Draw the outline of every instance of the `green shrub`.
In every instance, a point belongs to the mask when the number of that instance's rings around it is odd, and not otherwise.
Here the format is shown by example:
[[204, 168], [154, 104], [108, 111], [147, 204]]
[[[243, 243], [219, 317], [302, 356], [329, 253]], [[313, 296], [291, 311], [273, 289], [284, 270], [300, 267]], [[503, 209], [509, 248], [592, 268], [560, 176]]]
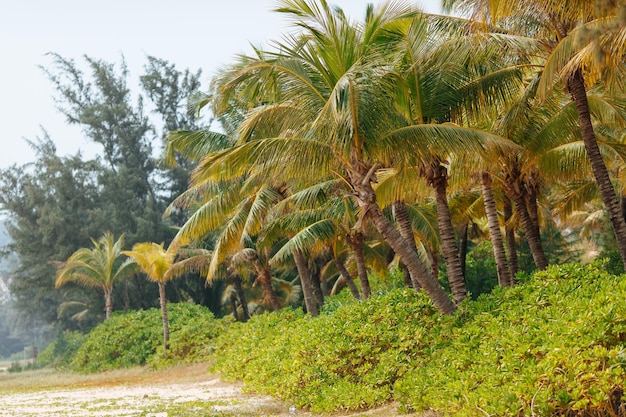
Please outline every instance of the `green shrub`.
[[218, 338], [215, 369], [228, 377], [242, 379], [248, 387], [318, 411], [349, 410], [372, 407], [394, 399], [406, 410], [434, 409], [445, 415], [459, 416], [492, 415], [504, 416], [533, 415], [608, 415], [620, 400], [626, 367], [626, 279], [605, 273], [596, 266], [564, 265], [530, 276], [521, 276], [522, 285], [507, 289], [498, 288], [474, 301], [467, 300], [453, 316], [440, 316], [426, 296], [407, 289], [395, 289], [359, 303], [346, 301], [328, 303], [331, 307], [314, 320], [299, 310], [289, 310], [253, 317], [248, 324], [236, 323]]
[[[165, 365], [187, 356], [197, 359], [210, 351], [208, 343], [203, 337], [210, 338], [219, 333], [225, 324], [218, 323], [209, 309], [195, 304], [181, 303], [179, 304], [168, 304], [168, 311], [170, 326], [170, 350], [167, 355], [172, 355], [172, 359], [162, 359], [162, 343], [163, 337], [161, 313], [160, 309], [141, 310], [124, 313], [114, 313], [110, 319], [103, 322], [93, 329], [72, 360], [72, 367], [79, 372], [94, 372], [111, 369], [124, 368], [151, 363], [157, 365]], [[194, 328], [187, 328], [187, 323]]]
[[64, 332], [59, 332], [56, 339], [52, 342], [38, 355], [36, 363], [37, 367], [48, 367], [63, 368], [67, 367], [78, 350], [87, 338], [86, 334], [76, 331], [68, 331]]
[[9, 371], [7, 372], [13, 373], [22, 372], [23, 369], [19, 362], [12, 362], [10, 366], [7, 370]]
[[546, 271], [536, 273], [532, 278], [524, 277], [525, 284], [506, 290], [499, 289], [473, 303], [466, 303], [459, 313], [464, 325], [449, 327], [447, 341], [431, 351], [430, 356], [395, 384], [394, 394], [405, 410], [435, 409], [451, 416], [474, 416], [480, 414], [504, 416], [531, 415], [613, 415], [620, 402], [626, 368], [626, 279], [608, 274], [594, 266], [563, 265], [551, 267]]

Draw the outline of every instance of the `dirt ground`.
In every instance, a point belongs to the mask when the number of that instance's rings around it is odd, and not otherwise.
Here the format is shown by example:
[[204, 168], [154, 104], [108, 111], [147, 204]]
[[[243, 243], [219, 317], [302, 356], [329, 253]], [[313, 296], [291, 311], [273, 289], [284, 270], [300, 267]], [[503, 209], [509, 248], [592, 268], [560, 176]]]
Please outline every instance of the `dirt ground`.
[[[244, 393], [240, 384], [222, 382], [219, 378], [206, 372], [207, 364], [196, 364], [163, 370], [137, 369], [111, 372], [95, 375], [79, 375], [48, 370], [33, 371], [11, 374], [4, 372], [0, 373], [0, 416], [22, 417], [35, 416], [63, 417], [70, 416], [170, 417], [203, 416], [219, 417], [240, 416], [289, 416], [312, 417], [316, 414], [294, 409], [290, 404], [285, 404], [267, 396]], [[393, 406], [361, 413], [349, 414], [353, 416], [390, 416], [397, 415]], [[333, 414], [334, 417], [347, 414]]]

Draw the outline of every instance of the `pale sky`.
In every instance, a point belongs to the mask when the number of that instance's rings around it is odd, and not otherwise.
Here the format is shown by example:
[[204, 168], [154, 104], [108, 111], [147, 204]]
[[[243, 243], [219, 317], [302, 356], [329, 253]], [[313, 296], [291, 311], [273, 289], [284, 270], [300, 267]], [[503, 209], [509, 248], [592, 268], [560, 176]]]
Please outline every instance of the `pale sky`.
[[[201, 68], [203, 72], [203, 86], [208, 85], [209, 78], [219, 66], [229, 63], [235, 54], [250, 52], [249, 44], [266, 45], [268, 40], [277, 39], [289, 29], [289, 22], [279, 14], [270, 11], [276, 6], [275, 0], [111, 0], [105, 1], [83, 0], [2, 0], [0, 7], [0, 117], [0, 169], [33, 161], [35, 155], [23, 138], [34, 139], [41, 134], [41, 127], [46, 129], [57, 146], [59, 155], [76, 154], [80, 149], [87, 157], [99, 151], [98, 145], [85, 140], [79, 128], [67, 126], [63, 117], [55, 108], [53, 88], [39, 67], [50, 65], [51, 59], [44, 54], [51, 51], [80, 62], [83, 55], [118, 63], [122, 53], [130, 70], [129, 87], [139, 93], [137, 78], [141, 73], [148, 54], [174, 63], [179, 70]], [[376, 3], [380, 0], [327, 0], [331, 4], [340, 6], [353, 19], [362, 19], [367, 3]], [[440, 13], [440, 0], [414, 0], [425, 12]]]

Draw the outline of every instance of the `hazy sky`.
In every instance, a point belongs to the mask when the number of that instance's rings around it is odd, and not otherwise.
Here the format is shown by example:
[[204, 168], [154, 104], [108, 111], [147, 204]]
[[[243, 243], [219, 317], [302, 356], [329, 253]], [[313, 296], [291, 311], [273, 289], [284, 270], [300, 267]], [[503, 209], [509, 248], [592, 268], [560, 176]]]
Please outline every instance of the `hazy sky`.
[[[289, 25], [283, 16], [270, 11], [276, 6], [275, 0], [110, 0], [106, 1], [82, 0], [5, 0], [0, 8], [0, 53], [2, 57], [0, 68], [0, 168], [33, 161], [36, 156], [23, 138], [34, 140], [45, 128], [57, 146], [59, 155], [74, 154], [80, 150], [88, 156], [99, 150], [98, 146], [84, 139], [78, 127], [67, 126], [63, 117], [56, 109], [51, 85], [39, 67], [49, 65], [52, 59], [44, 54], [51, 51], [80, 62], [83, 55], [118, 63], [122, 53], [132, 74], [128, 84], [134, 91], [139, 92], [137, 78], [141, 73], [147, 54], [173, 62], [180, 69], [203, 70], [203, 85], [207, 85], [210, 77], [218, 66], [228, 63], [235, 54], [250, 51], [249, 44], [260, 45], [285, 33]], [[362, 19], [367, 4], [378, 0], [329, 0], [329, 4], [341, 6], [351, 18]], [[440, 0], [413, 0], [427, 12], [436, 13], [440, 11]]]

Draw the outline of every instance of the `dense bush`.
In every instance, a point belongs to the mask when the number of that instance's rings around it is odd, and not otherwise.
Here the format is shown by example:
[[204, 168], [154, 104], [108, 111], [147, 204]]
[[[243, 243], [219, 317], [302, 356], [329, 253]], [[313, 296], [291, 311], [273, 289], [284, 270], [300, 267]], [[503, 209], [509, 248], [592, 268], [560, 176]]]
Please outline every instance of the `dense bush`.
[[93, 329], [72, 360], [72, 367], [79, 372], [95, 372], [110, 369], [122, 368], [151, 363], [157, 365], [165, 364], [178, 358], [184, 357], [188, 360], [199, 360], [210, 352], [210, 340], [225, 326], [225, 322], [216, 320], [208, 308], [188, 303], [168, 304], [168, 311], [170, 323], [170, 350], [167, 358], [163, 358], [162, 346], [162, 325], [160, 309], [141, 310], [124, 313], [114, 313], [110, 319], [103, 322]]
[[626, 279], [611, 275], [594, 266], [565, 265], [552, 267], [531, 277], [521, 277], [522, 285], [504, 290], [499, 288], [474, 302], [466, 301], [454, 316], [440, 316], [426, 297], [406, 289], [396, 289], [363, 302], [334, 305], [331, 312], [313, 320], [294, 309], [255, 317], [247, 325], [235, 324], [218, 339], [216, 369], [233, 378], [241, 378], [252, 388], [318, 411], [365, 408], [395, 399], [407, 410], [433, 409], [453, 416], [498, 415], [608, 415], [625, 406], [621, 398], [626, 367]]
[[64, 368], [68, 366], [76, 353], [87, 337], [85, 334], [77, 331], [68, 331], [64, 332], [59, 332], [56, 339], [52, 342], [38, 355], [36, 365], [42, 367], [47, 367]]
[[395, 396], [406, 409], [434, 409], [456, 416], [475, 416], [483, 411], [490, 415], [614, 415], [623, 392], [626, 367], [626, 278], [611, 275], [593, 266], [566, 265], [549, 267], [547, 271], [537, 273], [522, 285], [506, 290], [498, 289], [492, 294], [465, 305], [459, 315], [462, 324], [447, 329], [447, 341], [416, 361], [414, 369], [395, 384]]

